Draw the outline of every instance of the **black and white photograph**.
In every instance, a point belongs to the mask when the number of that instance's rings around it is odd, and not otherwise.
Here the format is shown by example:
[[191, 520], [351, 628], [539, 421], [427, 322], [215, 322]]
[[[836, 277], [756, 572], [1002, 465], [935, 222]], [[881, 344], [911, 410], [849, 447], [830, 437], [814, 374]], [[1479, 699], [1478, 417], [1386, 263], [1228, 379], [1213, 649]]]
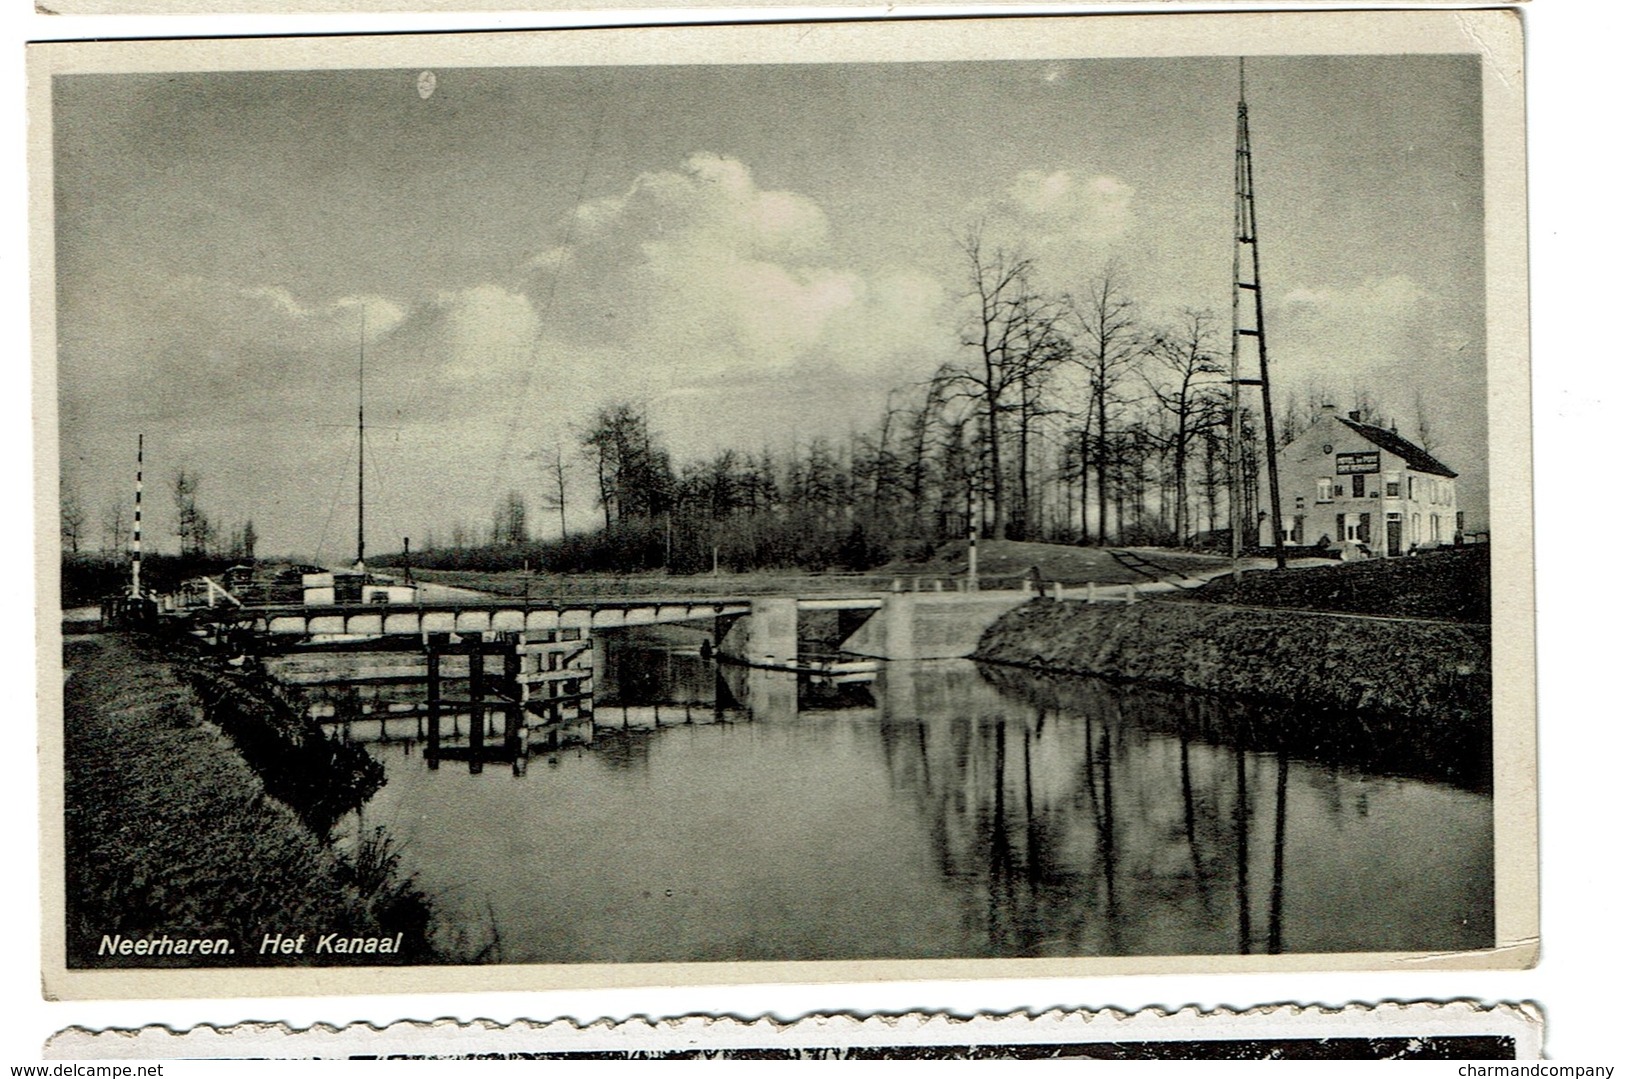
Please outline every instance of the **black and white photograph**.
[[443, 987], [741, 980], [763, 970], [864, 976], [1529, 965], [1535, 946], [1532, 596], [1521, 91], [1494, 50], [1522, 48], [1516, 17], [1493, 12], [1251, 20], [1240, 16], [605, 30], [483, 37], [33, 45], [41, 623], [46, 982], [53, 995], [205, 995], [237, 986], [366, 985], [388, 966]]

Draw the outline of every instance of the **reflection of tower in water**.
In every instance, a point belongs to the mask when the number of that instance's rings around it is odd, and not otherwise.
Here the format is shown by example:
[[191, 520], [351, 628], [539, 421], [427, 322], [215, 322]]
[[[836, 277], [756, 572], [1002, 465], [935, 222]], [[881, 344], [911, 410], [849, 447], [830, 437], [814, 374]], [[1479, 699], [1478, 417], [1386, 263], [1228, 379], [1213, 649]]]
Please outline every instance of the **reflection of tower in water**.
[[[972, 668], [918, 674], [902, 665], [888, 665], [882, 677], [886, 760], [895, 785], [911, 793], [933, 842], [940, 876], [965, 896], [968, 925], [994, 955], [1133, 954], [1180, 951], [1282, 949], [1287, 771], [1284, 755], [1276, 755], [1265, 768], [1243, 739], [1224, 746], [1204, 740], [1206, 716], [1171, 694], [1149, 696], [1082, 680], [1069, 683], [1064, 703], [1000, 693]], [[1153, 733], [1138, 720], [1144, 707], [1185, 709], [1174, 736]], [[1260, 813], [1253, 787], [1263, 778], [1273, 780], [1274, 805]], [[1267, 938], [1257, 941], [1253, 917], [1262, 898], [1267, 905]], [[1259, 881], [1269, 880], [1266, 895], [1256, 894]]]

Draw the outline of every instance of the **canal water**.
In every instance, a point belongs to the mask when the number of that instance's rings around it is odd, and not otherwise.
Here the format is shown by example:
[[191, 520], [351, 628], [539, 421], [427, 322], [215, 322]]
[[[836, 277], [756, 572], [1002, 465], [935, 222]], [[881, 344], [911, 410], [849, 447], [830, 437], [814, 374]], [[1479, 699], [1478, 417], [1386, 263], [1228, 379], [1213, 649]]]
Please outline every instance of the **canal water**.
[[460, 761], [427, 768], [413, 719], [350, 728], [387, 767], [387, 784], [362, 810], [356, 829], [387, 828], [405, 868], [436, 903], [448, 950], [504, 962], [555, 963], [1468, 950], [1493, 944], [1491, 801], [1482, 775], [1338, 737], [1289, 738], [1302, 719], [1186, 695], [946, 661], [889, 664], [828, 679], [718, 665], [692, 647], [601, 637], [600, 676], [591, 722], [532, 757], [522, 775], [503, 765], [474, 774]]

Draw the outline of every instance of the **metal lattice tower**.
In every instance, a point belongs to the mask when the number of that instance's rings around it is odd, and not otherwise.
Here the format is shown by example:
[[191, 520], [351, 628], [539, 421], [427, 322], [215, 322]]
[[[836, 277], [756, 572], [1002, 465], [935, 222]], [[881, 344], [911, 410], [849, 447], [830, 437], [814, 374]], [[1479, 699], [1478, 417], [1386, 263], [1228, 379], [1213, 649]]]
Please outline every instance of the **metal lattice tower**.
[[358, 414], [357, 530], [355, 570], [365, 572], [365, 484], [364, 480], [365, 462], [365, 425], [364, 410], [365, 388], [365, 337], [366, 333], [365, 302], [361, 306], [361, 329], [358, 364]]
[[[1235, 166], [1235, 218], [1233, 258], [1230, 442], [1230, 503], [1231, 551], [1233, 561], [1240, 560], [1242, 529], [1249, 524], [1241, 520], [1243, 479], [1241, 466], [1242, 390], [1246, 385], [1259, 387], [1265, 435], [1273, 547], [1278, 568], [1285, 568], [1284, 535], [1281, 516], [1274, 423], [1269, 384], [1263, 296], [1253, 178], [1253, 164], [1245, 89], [1245, 66], [1241, 59], [1237, 119], [1237, 136]], [[1245, 291], [1253, 296], [1250, 313], [1243, 310], [1242, 295]], [[1255, 356], [1251, 363], [1244, 362], [1244, 352]], [[1256, 371], [1256, 375], [1243, 375], [1244, 367]]]

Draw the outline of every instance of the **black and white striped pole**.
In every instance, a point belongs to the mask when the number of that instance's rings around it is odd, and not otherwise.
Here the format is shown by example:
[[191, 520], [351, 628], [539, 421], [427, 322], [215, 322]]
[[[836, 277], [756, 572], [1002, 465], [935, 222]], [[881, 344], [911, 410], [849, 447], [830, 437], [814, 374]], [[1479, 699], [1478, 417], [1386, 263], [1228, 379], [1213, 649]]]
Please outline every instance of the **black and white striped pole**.
[[137, 471], [135, 489], [135, 503], [132, 534], [132, 564], [131, 595], [138, 600], [141, 596], [141, 548], [144, 435], [138, 433]]
[[967, 592], [979, 592], [978, 542], [981, 507], [979, 491], [973, 491], [969, 524], [968, 555]]

